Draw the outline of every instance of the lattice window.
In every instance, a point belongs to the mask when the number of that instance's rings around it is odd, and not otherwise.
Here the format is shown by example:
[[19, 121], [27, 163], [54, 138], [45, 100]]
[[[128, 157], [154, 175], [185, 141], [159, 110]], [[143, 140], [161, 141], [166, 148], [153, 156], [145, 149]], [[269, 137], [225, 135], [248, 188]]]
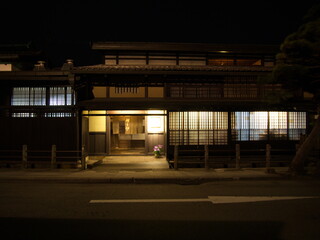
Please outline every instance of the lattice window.
[[130, 93], [131, 94], [138, 94], [139, 92], [139, 87], [115, 87], [114, 90], [115, 88], [115, 93], [118, 94]]
[[72, 91], [71, 87], [50, 87], [50, 98], [49, 105], [53, 106], [64, 105], [73, 105], [74, 103], [73, 91]]
[[[11, 101], [11, 106], [48, 106], [46, 105], [54, 106], [61, 105], [59, 106], [74, 105], [74, 97], [73, 90], [69, 87], [14, 87], [12, 96]], [[12, 117], [71, 117], [75, 114], [71, 112], [64, 112], [48, 113], [46, 108], [42, 108], [32, 109], [29, 113], [30, 107], [23, 110], [28, 112], [18, 112], [19, 110], [16, 112], [12, 112]]]
[[169, 136], [170, 144], [173, 145], [177, 144], [180, 145], [203, 145], [207, 144], [211, 145], [215, 144], [216, 145], [227, 144], [228, 120], [228, 112], [207, 112], [202, 111], [198, 112], [169, 112]]
[[56, 112], [52, 113], [45, 113], [45, 117], [58, 117], [56, 118], [63, 117], [74, 117], [75, 115], [74, 113], [68, 112]]
[[179, 98], [183, 97], [183, 88], [181, 87], [170, 87], [169, 94], [169, 96], [175, 98]]
[[268, 112], [234, 112], [231, 119], [232, 125], [232, 130], [233, 140], [240, 141], [247, 141], [266, 140], [268, 135]]
[[34, 113], [12, 113], [12, 117], [21, 117], [19, 118], [28, 117], [36, 117], [36, 114]]
[[304, 112], [289, 112], [289, 140], [298, 140], [300, 139], [300, 135], [305, 134], [306, 134], [306, 124], [307, 126], [306, 119], [306, 113]]
[[224, 87], [224, 97], [229, 98], [257, 98], [258, 94], [258, 89], [256, 84], [225, 84]]
[[231, 114], [232, 134], [232, 140], [237, 141], [247, 141], [268, 140], [266, 139], [275, 140], [299, 140], [301, 135], [306, 133], [306, 112], [235, 112]]
[[250, 140], [256, 141], [257, 140], [267, 140], [268, 128], [268, 112], [250, 112]]
[[46, 88], [44, 87], [15, 87], [14, 89], [13, 87], [13, 92], [11, 101], [11, 105], [14, 106], [41, 106], [46, 105]]
[[269, 134], [270, 140], [277, 140], [275, 139], [282, 140], [287, 140], [287, 136], [288, 136], [287, 132], [288, 126], [288, 113], [286, 112], [269, 112]]

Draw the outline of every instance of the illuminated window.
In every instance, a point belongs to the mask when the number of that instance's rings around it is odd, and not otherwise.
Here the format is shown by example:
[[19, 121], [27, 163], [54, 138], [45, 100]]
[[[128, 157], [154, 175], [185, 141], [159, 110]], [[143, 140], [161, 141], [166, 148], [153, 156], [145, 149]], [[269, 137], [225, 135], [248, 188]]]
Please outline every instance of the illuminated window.
[[234, 140], [241, 141], [247, 141], [266, 140], [268, 135], [268, 112], [235, 112], [232, 116], [232, 131]]
[[231, 114], [232, 134], [232, 139], [236, 141], [244, 141], [271, 140], [299, 140], [301, 135], [306, 133], [306, 112], [235, 112]]
[[[46, 105], [55, 106], [65, 106], [74, 104], [74, 97], [73, 90], [69, 87], [18, 87], [14, 87], [12, 92], [11, 105], [14, 106], [48, 106]], [[36, 111], [32, 112], [12, 112], [12, 117], [73, 117], [75, 113], [66, 111], [67, 112], [59, 112], [62, 110], [55, 109], [55, 112], [47, 112], [47, 109], [41, 108]], [[49, 93], [49, 100], [47, 97]], [[25, 109], [24, 111], [29, 111]]]
[[58, 117], [56, 118], [63, 117], [74, 117], [75, 115], [74, 113], [68, 112], [56, 112], [52, 113], [45, 113], [45, 117]]
[[228, 117], [228, 112], [205, 112], [201, 111], [199, 112], [170, 112], [169, 115], [170, 144], [172, 145], [176, 144], [183, 145], [204, 145], [208, 144], [213, 145], [222, 145], [227, 144]]
[[249, 112], [236, 112], [232, 114], [232, 122], [233, 128], [232, 126], [233, 135], [235, 139], [233, 140], [242, 141], [248, 141], [249, 139], [249, 135], [250, 117]]
[[53, 106], [64, 105], [73, 105], [74, 103], [73, 93], [71, 87], [50, 87], [50, 98], [49, 105]]
[[36, 114], [34, 113], [12, 113], [12, 117], [21, 117], [19, 118], [28, 117], [36, 117]]
[[298, 140], [300, 139], [300, 135], [305, 134], [306, 134], [306, 113], [304, 112], [289, 112], [289, 140]]
[[268, 129], [268, 112], [250, 112], [250, 140], [265, 140], [267, 139]]
[[46, 105], [46, 88], [44, 87], [15, 87], [14, 89], [13, 87], [13, 92], [11, 101], [11, 105], [14, 106], [42, 106]]
[[280, 140], [281, 139], [286, 140], [287, 138], [287, 127], [288, 122], [287, 121], [287, 117], [288, 113], [286, 112], [269, 112], [269, 135], [271, 140], [275, 140], [276, 139]]

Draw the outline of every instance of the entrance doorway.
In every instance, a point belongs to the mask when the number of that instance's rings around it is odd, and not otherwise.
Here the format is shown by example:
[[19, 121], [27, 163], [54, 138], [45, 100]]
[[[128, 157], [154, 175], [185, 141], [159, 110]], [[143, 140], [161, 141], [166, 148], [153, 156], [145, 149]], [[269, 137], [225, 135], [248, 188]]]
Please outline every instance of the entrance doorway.
[[115, 155], [142, 155], [146, 154], [145, 141], [146, 141], [145, 122], [145, 116], [133, 116], [128, 115], [126, 116], [110, 116], [110, 154]]
[[166, 141], [166, 112], [162, 110], [84, 110], [82, 113], [82, 143], [90, 156], [99, 156], [114, 155], [118, 156], [123, 155], [152, 155], [154, 146], [159, 145], [163, 145], [165, 151]]

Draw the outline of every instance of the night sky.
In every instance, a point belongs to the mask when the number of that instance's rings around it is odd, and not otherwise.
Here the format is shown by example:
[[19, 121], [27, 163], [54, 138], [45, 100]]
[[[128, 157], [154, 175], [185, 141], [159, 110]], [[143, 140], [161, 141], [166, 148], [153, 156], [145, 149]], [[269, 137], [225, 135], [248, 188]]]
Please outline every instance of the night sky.
[[315, 0], [293, 1], [217, 1], [213, 0], [209, 1], [198, 0], [190, 1], [160, 1], [156, 0], [144, 1], [96, 1], [44, 1], [35, 3], [31, 1], [17, 2], [13, 1], [3, 4], [1, 8], [1, 43], [17, 43], [32, 42], [36, 47], [44, 50], [48, 64], [52, 67], [61, 66], [67, 57], [74, 59], [76, 65], [99, 64], [101, 60], [90, 49], [90, 41], [123, 41], [188, 42], [267, 44], [280, 44], [287, 35], [293, 32], [301, 25], [303, 17], [311, 6], [320, 2]]

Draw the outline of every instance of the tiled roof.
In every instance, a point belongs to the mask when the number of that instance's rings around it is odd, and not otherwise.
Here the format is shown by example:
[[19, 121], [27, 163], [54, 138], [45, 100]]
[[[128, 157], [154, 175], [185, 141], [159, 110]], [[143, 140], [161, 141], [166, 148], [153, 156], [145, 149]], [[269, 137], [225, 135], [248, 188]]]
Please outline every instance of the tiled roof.
[[231, 53], [262, 53], [275, 55], [279, 50], [279, 45], [259, 44], [222, 44], [206, 43], [202, 43], [164, 42], [93, 42], [92, 47], [93, 50], [118, 51], [172, 51], [203, 52], [209, 52], [211, 53], [223, 51], [227, 51]]
[[134, 72], [268, 72], [272, 71], [272, 67], [256, 66], [192, 66], [170, 65], [108, 65], [100, 64], [102, 65], [82, 66], [73, 68], [73, 73], [111, 73]]

